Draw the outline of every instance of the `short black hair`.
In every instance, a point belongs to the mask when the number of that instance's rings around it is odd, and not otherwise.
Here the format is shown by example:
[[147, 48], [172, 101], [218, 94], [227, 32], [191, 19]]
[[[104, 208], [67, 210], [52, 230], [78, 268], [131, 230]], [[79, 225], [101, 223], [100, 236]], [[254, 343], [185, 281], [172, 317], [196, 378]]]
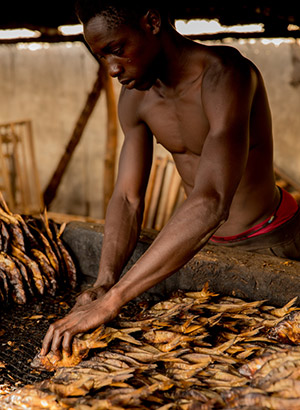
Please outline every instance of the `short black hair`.
[[120, 0], [77, 0], [76, 5], [76, 13], [78, 18], [82, 24], [86, 24], [94, 17], [99, 16], [97, 15], [103, 16], [108, 20], [110, 25], [113, 26], [128, 22], [135, 22], [146, 13], [148, 9], [154, 8], [158, 10], [164, 19], [167, 15], [167, 8], [166, 4], [162, 4], [163, 0]]

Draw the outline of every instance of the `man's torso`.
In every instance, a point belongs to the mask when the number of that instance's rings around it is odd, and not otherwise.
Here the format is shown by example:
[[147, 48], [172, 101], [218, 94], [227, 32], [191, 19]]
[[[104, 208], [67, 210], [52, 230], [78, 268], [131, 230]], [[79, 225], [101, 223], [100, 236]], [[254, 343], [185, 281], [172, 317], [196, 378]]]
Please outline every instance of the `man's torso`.
[[[198, 66], [196, 57], [194, 63], [193, 76], [183, 82], [181, 87], [176, 91], [165, 88], [152, 87], [149, 91], [139, 93], [139, 111], [141, 119], [147, 126], [158, 142], [166, 148], [172, 155], [188, 196], [193, 189], [195, 176], [202, 157], [202, 150], [210, 130], [210, 125], [203, 107], [203, 63], [203, 52]], [[269, 107], [263, 81], [257, 69], [249, 62], [257, 78], [251, 109], [249, 127], [249, 153], [245, 170], [231, 205], [229, 218], [216, 233], [223, 236], [236, 234], [265, 219], [275, 208], [279, 199], [274, 182], [273, 163], [272, 127]], [[218, 48], [208, 48], [206, 67], [218, 63]], [[238, 109], [235, 115], [239, 115]]]

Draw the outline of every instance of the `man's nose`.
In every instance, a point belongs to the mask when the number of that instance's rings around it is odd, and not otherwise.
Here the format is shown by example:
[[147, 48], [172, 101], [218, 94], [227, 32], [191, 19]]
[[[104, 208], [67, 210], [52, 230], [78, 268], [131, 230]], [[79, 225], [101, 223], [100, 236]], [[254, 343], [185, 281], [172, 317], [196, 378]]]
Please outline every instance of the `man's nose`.
[[111, 77], [118, 77], [123, 71], [122, 65], [115, 61], [108, 61], [108, 72]]

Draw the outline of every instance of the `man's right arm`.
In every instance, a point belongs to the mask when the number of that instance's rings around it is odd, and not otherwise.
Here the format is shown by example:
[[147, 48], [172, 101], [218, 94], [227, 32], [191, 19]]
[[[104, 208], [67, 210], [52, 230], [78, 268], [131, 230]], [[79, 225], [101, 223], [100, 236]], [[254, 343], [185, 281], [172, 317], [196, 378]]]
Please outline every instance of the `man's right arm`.
[[137, 119], [137, 102], [135, 98], [127, 99], [127, 93], [123, 92], [120, 97], [119, 108], [119, 117], [125, 137], [120, 155], [118, 171], [118, 175], [113, 194], [109, 202], [105, 219], [105, 226], [98, 277], [93, 287], [80, 296], [76, 304], [75, 308], [105, 294], [118, 280], [136, 245], [141, 228], [144, 208], [144, 199], [152, 163], [153, 145], [153, 136], [145, 124]]

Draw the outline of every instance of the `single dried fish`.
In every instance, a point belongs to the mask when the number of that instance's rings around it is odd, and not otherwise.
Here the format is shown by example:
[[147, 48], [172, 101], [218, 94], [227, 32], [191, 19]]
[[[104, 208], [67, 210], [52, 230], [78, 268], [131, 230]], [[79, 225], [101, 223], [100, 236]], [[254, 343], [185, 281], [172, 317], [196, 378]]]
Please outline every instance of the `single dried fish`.
[[88, 355], [90, 349], [101, 348], [108, 346], [105, 341], [101, 340], [105, 329], [103, 325], [94, 331], [90, 334], [80, 334], [74, 337], [72, 345], [72, 351], [71, 355], [67, 354], [63, 349], [61, 356], [57, 356], [51, 351], [46, 355], [37, 354], [31, 363], [31, 366], [36, 369], [42, 370], [53, 371], [60, 367], [71, 367], [75, 366], [80, 363], [82, 359]]
[[34, 261], [19, 249], [14, 246], [12, 246], [12, 255], [14, 256], [22, 262], [30, 271], [36, 288], [39, 294], [43, 295], [45, 290], [45, 281], [37, 263]]
[[290, 313], [281, 320], [277, 325], [270, 329], [268, 333], [268, 337], [282, 343], [295, 344], [300, 343], [300, 310], [295, 310]]
[[7, 394], [0, 398], [0, 406], [1, 410], [20, 410], [18, 409], [27, 410], [38, 410], [42, 409], [53, 410], [61, 410], [70, 408], [58, 399], [57, 395], [47, 392], [45, 392], [36, 387], [32, 386], [27, 386], [16, 390], [9, 394]]
[[12, 297], [15, 303], [19, 304], [23, 304], [27, 302], [26, 294], [21, 273], [12, 259], [8, 255], [3, 252], [0, 252], [0, 269], [5, 272], [8, 281], [11, 286], [12, 292]]
[[63, 368], [58, 370], [52, 378], [41, 383], [40, 387], [64, 397], [83, 396], [87, 394], [92, 390], [97, 390], [105, 386], [109, 386], [113, 383], [126, 381], [133, 376], [134, 369], [128, 369], [111, 372], [105, 372], [93, 369], [73, 367], [74, 368]]
[[271, 309], [270, 312], [272, 315], [277, 317], [281, 318], [289, 313], [294, 310], [300, 309], [294, 306], [293, 308], [293, 306], [299, 297], [297, 296], [296, 296], [285, 305], [281, 308]]
[[43, 277], [47, 276], [46, 277], [49, 284], [49, 288], [48, 290], [49, 294], [53, 296], [56, 294], [58, 287], [58, 282], [55, 270], [54, 270], [49, 261], [46, 255], [38, 249], [31, 249], [31, 252], [36, 261], [40, 268], [40, 270], [43, 274]]

